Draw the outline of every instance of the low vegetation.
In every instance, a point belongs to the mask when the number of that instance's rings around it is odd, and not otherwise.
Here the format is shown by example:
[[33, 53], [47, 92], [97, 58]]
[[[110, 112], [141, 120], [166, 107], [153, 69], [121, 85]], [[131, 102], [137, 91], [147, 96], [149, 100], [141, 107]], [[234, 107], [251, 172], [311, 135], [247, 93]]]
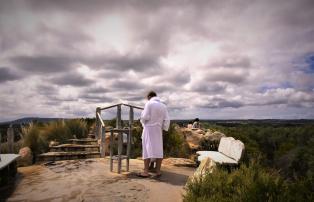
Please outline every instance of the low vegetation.
[[[201, 124], [204, 128], [219, 131], [223, 133], [227, 136], [231, 136], [242, 141], [245, 145], [245, 154], [239, 168], [230, 170], [224, 167], [218, 166], [213, 173], [207, 173], [203, 178], [195, 179], [187, 183], [184, 201], [286, 201], [314, 201], [314, 124], [310, 122], [302, 124], [282, 124], [260, 123], [218, 124], [206, 122]], [[20, 140], [16, 141], [15, 146], [15, 151], [24, 146], [29, 146], [34, 154], [39, 154], [48, 151], [48, 146], [50, 141], [56, 141], [60, 143], [65, 143], [68, 139], [76, 137], [83, 138], [87, 136], [88, 128], [95, 124], [93, 119], [87, 120], [76, 119], [74, 120], [57, 121], [44, 124], [40, 123], [32, 124], [21, 131], [24, 141]], [[178, 122], [171, 124], [169, 131], [164, 133], [164, 153], [165, 157], [188, 157], [192, 154], [183, 136], [178, 128]], [[135, 121], [132, 139], [132, 147], [131, 151], [132, 158], [140, 157], [142, 154], [141, 142], [142, 128], [139, 121]], [[200, 145], [202, 149], [217, 149], [218, 142], [215, 143], [203, 141]], [[105, 121], [107, 126], [115, 126], [116, 120]], [[2, 143], [2, 152], [6, 149], [6, 145]], [[127, 126], [127, 123], [120, 124]]]
[[303, 125], [259, 124], [238, 124], [230, 126], [214, 124], [203, 124], [212, 129], [218, 130], [224, 133], [228, 136], [232, 136], [244, 142], [246, 148], [246, 152], [242, 164], [238, 170], [229, 171], [223, 167], [219, 167], [212, 173], [208, 173], [201, 179], [194, 180], [189, 182], [186, 188], [187, 192], [185, 196], [185, 201], [314, 201], [314, 124], [308, 123]]
[[75, 119], [71, 120], [50, 122], [46, 124], [31, 124], [30, 126], [22, 128], [22, 132], [24, 139], [24, 146], [29, 146], [34, 154], [38, 154], [43, 153], [48, 151], [49, 143], [51, 141], [55, 141], [61, 143], [66, 143], [68, 139], [75, 138], [82, 138], [87, 137], [88, 130], [87, 125], [85, 121], [80, 119]]

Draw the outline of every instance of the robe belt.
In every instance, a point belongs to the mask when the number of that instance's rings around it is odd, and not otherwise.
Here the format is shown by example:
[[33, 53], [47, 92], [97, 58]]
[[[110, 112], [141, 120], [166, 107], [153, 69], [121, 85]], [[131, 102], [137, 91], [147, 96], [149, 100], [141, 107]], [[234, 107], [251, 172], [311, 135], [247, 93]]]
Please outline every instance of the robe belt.
[[158, 126], [162, 127], [163, 126], [159, 123], [152, 123], [151, 124], [147, 124], [143, 125], [146, 127], [149, 126], [147, 127], [154, 126]]

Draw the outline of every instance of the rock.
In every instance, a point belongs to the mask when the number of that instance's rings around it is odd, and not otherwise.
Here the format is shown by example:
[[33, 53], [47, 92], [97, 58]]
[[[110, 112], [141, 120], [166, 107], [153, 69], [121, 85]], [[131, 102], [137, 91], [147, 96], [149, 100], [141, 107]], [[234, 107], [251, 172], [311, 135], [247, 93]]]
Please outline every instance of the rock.
[[221, 133], [217, 131], [216, 131], [212, 133], [211, 131], [207, 131], [205, 135], [204, 135], [202, 140], [201, 143], [200, 149], [202, 150], [206, 150], [217, 151], [219, 146], [220, 139], [223, 137], [225, 137], [225, 134]]
[[216, 167], [216, 163], [214, 161], [207, 157], [208, 158], [203, 159], [198, 167], [195, 172], [192, 178], [191, 178], [192, 180], [201, 178], [202, 177], [207, 173], [212, 173], [215, 167]]
[[30, 148], [28, 147], [24, 147], [20, 149], [19, 152], [20, 157], [17, 161], [18, 166], [28, 166], [32, 165], [33, 161], [33, 156]]
[[206, 140], [213, 141], [220, 141], [221, 137], [226, 137], [226, 135], [220, 132], [216, 131], [213, 133], [209, 131], [208, 130], [204, 136], [205, 141]]
[[195, 167], [196, 165], [196, 163], [190, 159], [182, 158], [167, 158], [163, 160], [163, 164], [165, 165], [168, 165], [180, 167]]
[[184, 137], [186, 140], [191, 150], [197, 150], [199, 147], [200, 142], [202, 139], [205, 133], [202, 129], [193, 130], [186, 128], [182, 128], [181, 131], [183, 133]]
[[195, 129], [197, 130], [193, 129], [195, 130], [192, 129], [194, 133], [201, 134], [201, 135], [205, 135], [205, 131], [201, 129]]
[[49, 143], [49, 147], [55, 146], [59, 145], [59, 142], [55, 141], [50, 141]]

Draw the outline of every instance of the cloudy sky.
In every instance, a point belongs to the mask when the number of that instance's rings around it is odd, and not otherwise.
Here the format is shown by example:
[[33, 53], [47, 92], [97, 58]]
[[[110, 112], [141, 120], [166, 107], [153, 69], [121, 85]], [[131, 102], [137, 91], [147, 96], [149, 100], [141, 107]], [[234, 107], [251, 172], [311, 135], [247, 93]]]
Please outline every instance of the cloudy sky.
[[155, 90], [168, 106], [173, 119], [193, 118], [197, 117], [212, 119], [283, 118], [287, 119], [302, 118], [314, 118], [314, 0], [223, 0], [166, 0], [162, 1], [136, 0], [121, 1], [89, 0], [37, 0], [0, 0], [0, 121], [4, 121], [28, 116], [51, 117], [93, 117], [96, 107], [122, 102], [144, 106], [144, 97], [148, 90]]

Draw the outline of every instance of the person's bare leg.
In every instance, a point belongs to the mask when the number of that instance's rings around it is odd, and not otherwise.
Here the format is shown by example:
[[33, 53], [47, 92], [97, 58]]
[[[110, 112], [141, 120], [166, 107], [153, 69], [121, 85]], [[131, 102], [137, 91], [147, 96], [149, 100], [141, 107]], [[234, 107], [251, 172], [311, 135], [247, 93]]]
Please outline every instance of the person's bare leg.
[[161, 168], [162, 160], [164, 159], [160, 158], [157, 158], [156, 161], [156, 175], [160, 175], [161, 173]]
[[147, 176], [150, 174], [148, 172], [149, 168], [150, 160], [148, 157], [148, 159], [144, 159], [144, 172], [140, 175]]

